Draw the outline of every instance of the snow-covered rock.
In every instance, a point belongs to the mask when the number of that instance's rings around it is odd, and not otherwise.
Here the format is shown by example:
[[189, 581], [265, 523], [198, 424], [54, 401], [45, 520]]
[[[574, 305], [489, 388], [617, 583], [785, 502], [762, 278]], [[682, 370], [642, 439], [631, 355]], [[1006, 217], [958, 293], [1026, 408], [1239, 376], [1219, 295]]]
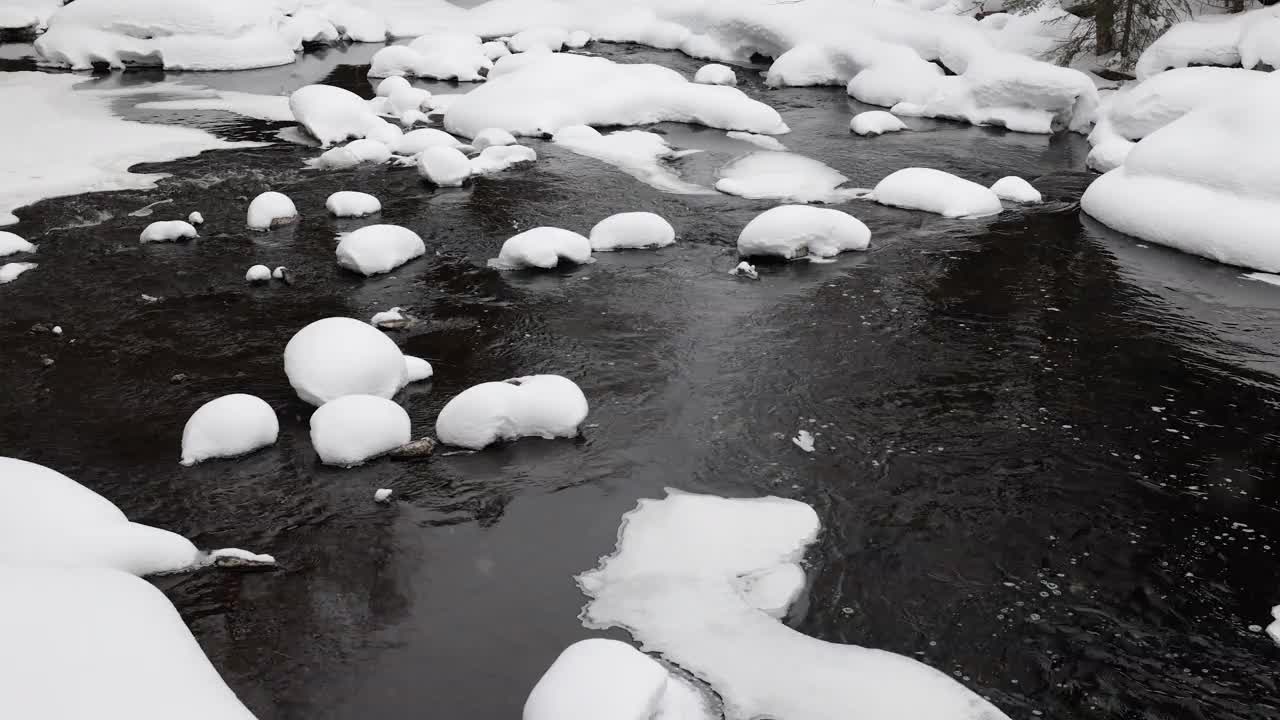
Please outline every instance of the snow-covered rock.
[[159, 221], [150, 223], [142, 232], [139, 239], [141, 243], [160, 242], [170, 242], [197, 237], [198, 233], [194, 227], [186, 221], [174, 220], [170, 221]]
[[553, 142], [582, 155], [603, 161], [655, 188], [668, 192], [686, 194], [699, 194], [708, 192], [705, 188], [684, 181], [663, 162], [676, 156], [677, 152], [670, 147], [663, 136], [651, 132], [634, 130], [616, 131], [603, 136], [594, 128], [584, 125], [563, 127], [553, 135]]
[[408, 76], [465, 82], [484, 80], [484, 75], [492, 66], [492, 61], [485, 52], [479, 36], [448, 30], [436, 30], [416, 38], [408, 45], [389, 46], [378, 51], [371, 60], [369, 77]]
[[381, 212], [380, 200], [372, 195], [356, 191], [337, 191], [329, 196], [326, 200], [326, 209], [333, 215], [337, 217], [362, 217]]
[[765, 83], [772, 87], [828, 85], [838, 85], [843, 83], [853, 72], [850, 62], [844, 55], [823, 44], [802, 42], [782, 53], [770, 66], [766, 74]]
[[327, 5], [325, 9], [329, 21], [348, 39], [354, 42], [366, 42], [371, 43], [386, 42], [388, 35], [388, 29], [385, 19], [379, 14], [349, 2], [335, 2]]
[[0, 284], [5, 284], [11, 282], [16, 279], [22, 274], [37, 267], [38, 263], [24, 262], [13, 262], [0, 265]]
[[472, 146], [477, 150], [483, 151], [486, 147], [513, 145], [517, 143], [516, 138], [510, 133], [500, 128], [487, 128], [478, 132], [472, 140]]
[[1166, 71], [1116, 93], [1105, 103], [1100, 113], [1115, 133], [1128, 140], [1139, 140], [1196, 108], [1244, 94], [1256, 92], [1269, 75], [1261, 72], [1236, 68], [1206, 67], [1188, 67]]
[[440, 412], [436, 425], [437, 436], [442, 443], [479, 451], [494, 442], [532, 436], [547, 438], [575, 437], [588, 412], [587, 400], [578, 386], [572, 381], [558, 375], [535, 375], [473, 386], [451, 399]]
[[1266, 631], [1268, 635], [1275, 643], [1280, 644], [1280, 604], [1271, 608], [1271, 614], [1274, 619], [1270, 624], [1266, 626]]
[[411, 441], [411, 423], [407, 412], [399, 405], [383, 397], [371, 395], [351, 394], [328, 401], [314, 412], [310, 420], [310, 434], [312, 443], [323, 464], [352, 467], [387, 453]]
[[419, 128], [404, 134], [396, 148], [399, 153], [405, 155], [416, 155], [431, 147], [442, 147], [457, 149], [463, 148], [465, 144], [449, 133], [433, 128]]
[[393, 489], [381, 488], [375, 491], [374, 496], [374, 501], [380, 503], [389, 503], [393, 494]]
[[803, 574], [795, 567], [821, 530], [817, 513], [805, 503], [781, 498], [731, 499], [671, 491], [663, 500], [644, 500], [623, 518], [615, 553], [603, 559], [598, 567], [576, 577], [579, 587], [590, 598], [582, 614], [583, 623], [591, 629], [622, 628], [632, 634], [640, 645], [706, 682], [723, 703], [724, 717], [811, 720], [848, 717], [853, 707], [859, 720], [943, 719], [948, 720], [1008, 720], [1000, 710], [944, 673], [908, 657], [881, 650], [827, 642], [809, 637], [779, 621], [785, 602], [803, 592]]
[[590, 231], [589, 238], [592, 251], [600, 252], [624, 249], [643, 249], [664, 247], [675, 243], [675, 231], [671, 224], [659, 215], [649, 212], [626, 212], [613, 215], [598, 222]]
[[1041, 193], [1025, 180], [1016, 176], [1006, 176], [996, 181], [990, 188], [1000, 199], [1021, 203], [1039, 203], [1043, 200]]
[[570, 31], [564, 43], [566, 49], [581, 49], [590, 43], [593, 39], [591, 34], [584, 30], [578, 30]]
[[406, 367], [407, 377], [407, 383], [414, 383], [429, 379], [433, 376], [433, 369], [429, 362], [419, 357], [406, 355], [404, 358]]
[[428, 181], [440, 187], [460, 187], [472, 174], [471, 161], [458, 149], [441, 145], [435, 145], [426, 148], [418, 154], [416, 163], [419, 174]]
[[384, 163], [391, 159], [392, 152], [385, 144], [377, 140], [365, 138], [352, 141], [342, 146], [330, 148], [315, 159], [314, 166], [320, 169], [328, 169], [332, 170], [347, 169], [365, 163], [377, 164]]
[[1138, 80], [1145, 80], [1171, 68], [1182, 68], [1191, 65], [1216, 65], [1229, 67], [1238, 64], [1247, 69], [1255, 67], [1259, 63], [1266, 63], [1275, 67], [1275, 62], [1280, 60], [1280, 39], [1273, 34], [1280, 26], [1275, 22], [1280, 16], [1280, 9], [1273, 6], [1237, 14], [1205, 14], [1193, 20], [1174, 25], [1144, 50], [1133, 67]]
[[4, 639], [5, 692], [0, 693], [0, 717], [51, 720], [76, 720], [93, 717], [138, 720], [168, 720], [178, 707], [184, 720], [254, 720], [207, 659], [173, 605], [155, 585], [117, 570], [98, 568], [17, 567], [0, 564], [0, 634]]
[[660, 663], [625, 643], [613, 639], [593, 638], [575, 642], [562, 652], [539, 680], [527, 698], [522, 715], [523, 720], [647, 720], [651, 718], [679, 718], [683, 720], [701, 720], [701, 715], [689, 716], [680, 713], [678, 695], [684, 683], [671, 675]]
[[531, 28], [517, 33], [508, 40], [507, 44], [509, 49], [515, 53], [538, 52], [561, 52], [569, 38], [568, 31], [560, 27], [543, 27]]
[[907, 168], [892, 173], [877, 184], [872, 193], [872, 198], [881, 204], [936, 213], [945, 217], [981, 217], [1000, 213], [1003, 209], [998, 196], [991, 190], [978, 184], [939, 170], [927, 168]]
[[172, 70], [235, 70], [288, 64], [294, 62], [294, 44], [280, 30], [285, 18], [273, 4], [249, 0], [229, 0], [210, 3], [195, 0], [78, 0], [59, 9], [49, 20], [49, 28], [34, 44], [43, 63], [87, 71], [96, 62], [104, 62], [117, 69], [130, 65], [153, 65]]
[[397, 90], [412, 87], [408, 80], [402, 76], [388, 76], [378, 82], [375, 88], [375, 97], [388, 97]]
[[305, 45], [333, 45], [338, 43], [341, 38], [341, 33], [325, 16], [315, 10], [306, 9], [296, 12], [283, 23], [281, 31], [296, 51], [301, 51]]
[[715, 188], [721, 192], [753, 199], [772, 199], [793, 202], [838, 202], [854, 196], [856, 191], [838, 188], [849, 179], [823, 163], [804, 156], [786, 152], [757, 152], [738, 159], [720, 169]]
[[505, 241], [497, 258], [489, 261], [490, 266], [501, 269], [538, 268], [548, 269], [556, 267], [562, 260], [578, 264], [591, 262], [592, 247], [589, 239], [575, 232], [553, 227], [537, 227], [516, 235]]
[[738, 262], [740, 263], [728, 272], [733, 275], [746, 277], [753, 280], [759, 280], [759, 275], [755, 266], [745, 260]]
[[496, 173], [523, 162], [534, 162], [537, 158], [536, 152], [531, 148], [519, 145], [487, 146], [480, 154], [470, 160], [472, 175], [479, 175]]
[[737, 86], [737, 78], [733, 69], [722, 64], [712, 63], [703, 66], [696, 71], [692, 82], [703, 84]]
[[[111, 568], [138, 575], [177, 571], [197, 564], [200, 552], [188, 540], [171, 532], [132, 522], [110, 501], [64, 475], [46, 467], [17, 459], [0, 457], [0, 561], [0, 566], [22, 566], [58, 568]], [[5, 597], [18, 588], [6, 586]], [[9, 693], [0, 693], [1, 704]], [[13, 647], [7, 639], [5, 648]]]
[[872, 232], [860, 220], [842, 211], [805, 205], [783, 205], [766, 211], [752, 219], [742, 230], [737, 241], [738, 254], [744, 257], [774, 256], [789, 260], [809, 256], [824, 258], [832, 257], [842, 252], [867, 250]]
[[253, 283], [257, 283], [268, 282], [272, 277], [272, 270], [266, 265], [259, 264], [251, 266], [246, 272], [245, 277], [246, 282]]
[[782, 152], [787, 150], [786, 146], [772, 136], [763, 135], [738, 131], [730, 131], [725, 134], [727, 138], [738, 140], [749, 143], [765, 150]]
[[489, 41], [483, 43], [481, 47], [481, 51], [489, 60], [494, 61], [511, 54], [511, 53], [505, 42], [497, 41]]
[[0, 231], [0, 257], [6, 256], [18, 253], [32, 253], [36, 251], [37, 247], [20, 236], [12, 232]]
[[298, 214], [295, 206], [291, 199], [282, 193], [272, 191], [268, 191], [258, 195], [251, 201], [247, 213], [246, 221], [248, 228], [258, 230], [266, 230], [279, 225], [289, 224], [295, 220]]
[[337, 261], [340, 266], [367, 276], [386, 273], [425, 253], [425, 245], [418, 234], [404, 227], [386, 224], [378, 224], [363, 227], [339, 236], [340, 240], [336, 250]]
[[203, 404], [188, 420], [183, 431], [181, 464], [189, 466], [209, 459], [236, 457], [276, 443], [280, 426], [275, 412], [263, 399], [247, 394], [229, 394]]
[[331, 317], [313, 322], [294, 335], [285, 348], [284, 355], [285, 371], [291, 385], [303, 401], [318, 406], [343, 395], [365, 394], [390, 398], [406, 384], [406, 370], [404, 357], [396, 343], [370, 325], [350, 318]]
[[325, 147], [352, 138], [364, 138], [377, 128], [386, 124], [374, 111], [370, 104], [358, 95], [337, 86], [313, 84], [296, 89], [289, 97], [289, 107], [298, 122]]
[[406, 318], [400, 307], [392, 307], [391, 309], [375, 313], [370, 320], [370, 324], [376, 327], [383, 328], [394, 328], [406, 322]]
[[851, 121], [850, 126], [851, 131], [862, 136], [870, 135], [874, 136], [886, 133], [902, 131], [908, 128], [900, 119], [888, 112], [882, 111], [867, 111], [854, 116]]
[[188, 217], [187, 222], [193, 225], [199, 225], [204, 223], [204, 219], [201, 213], [197, 211], [193, 211]]
[[615, 63], [603, 58], [561, 53], [532, 53], [500, 59], [483, 85], [455, 100], [444, 114], [445, 129], [470, 138], [486, 128], [499, 127], [517, 135], [541, 136], [571, 125], [635, 125], [669, 121], [694, 123], [723, 129], [772, 134], [786, 133], [788, 128], [774, 109], [748, 97], [736, 88], [692, 83], [675, 71], [655, 65]]
[[278, 266], [271, 271], [271, 277], [274, 279], [286, 281], [288, 284], [288, 271], [286, 267], [282, 266]]

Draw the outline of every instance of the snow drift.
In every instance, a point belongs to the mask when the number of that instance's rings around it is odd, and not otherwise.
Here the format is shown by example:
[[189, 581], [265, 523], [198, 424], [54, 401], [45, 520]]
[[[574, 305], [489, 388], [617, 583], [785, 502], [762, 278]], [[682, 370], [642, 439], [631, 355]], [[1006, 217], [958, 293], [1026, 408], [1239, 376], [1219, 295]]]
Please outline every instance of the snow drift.
[[499, 441], [531, 436], [547, 438], [575, 437], [588, 412], [587, 400], [577, 385], [566, 378], [555, 375], [535, 375], [473, 386], [451, 399], [440, 412], [436, 425], [437, 437], [445, 444], [477, 450]]

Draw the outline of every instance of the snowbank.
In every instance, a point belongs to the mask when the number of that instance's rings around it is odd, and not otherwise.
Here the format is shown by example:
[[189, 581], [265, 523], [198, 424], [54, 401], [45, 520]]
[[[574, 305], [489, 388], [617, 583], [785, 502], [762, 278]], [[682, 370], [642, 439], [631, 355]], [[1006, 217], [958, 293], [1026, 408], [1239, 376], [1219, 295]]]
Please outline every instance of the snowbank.
[[[198, 564], [199, 552], [188, 540], [168, 531], [132, 522], [110, 501], [62, 474], [40, 465], [16, 459], [0, 457], [0, 534], [0, 566], [22, 566], [58, 568], [111, 568], [138, 575], [176, 571]], [[7, 587], [0, 595], [0, 602], [16, 588]]]
[[853, 216], [838, 210], [801, 205], [783, 205], [766, 211], [752, 219], [740, 233], [737, 244], [739, 255], [746, 257], [761, 256], [775, 256], [790, 260], [807, 256], [832, 257], [841, 252], [866, 250], [869, 245], [871, 234], [866, 225]]
[[694, 75], [693, 82], [701, 84], [722, 85], [733, 86], [737, 85], [737, 77], [732, 68], [721, 64], [713, 63], [702, 66]]
[[522, 720], [650, 720], [654, 718], [671, 718], [675, 720], [698, 720], [709, 716], [702, 713], [687, 715], [681, 713], [682, 692], [689, 686], [673, 676], [658, 662], [627, 644], [616, 640], [593, 638], [576, 642], [561, 653], [539, 680], [526, 700]]
[[592, 247], [589, 239], [575, 232], [553, 227], [537, 227], [514, 236], [505, 241], [497, 258], [489, 261], [490, 266], [501, 269], [538, 268], [548, 269], [556, 267], [561, 260], [579, 264], [591, 262]]
[[493, 63], [486, 53], [480, 38], [471, 34], [442, 30], [438, 30], [417, 38], [407, 46], [390, 46], [378, 51], [372, 59], [369, 77], [409, 76], [465, 82], [484, 80], [484, 73], [492, 67]]
[[247, 211], [246, 221], [248, 228], [258, 230], [266, 230], [276, 226], [291, 223], [296, 219], [298, 214], [295, 206], [291, 199], [281, 193], [273, 191], [268, 191], [258, 195], [251, 202]]
[[603, 161], [655, 188], [668, 192], [687, 194], [698, 194], [707, 192], [704, 188], [684, 181], [674, 172], [663, 164], [663, 160], [674, 157], [676, 153], [666, 142], [663, 136], [650, 132], [634, 130], [616, 131], [604, 136], [593, 128], [585, 125], [563, 127], [553, 135], [553, 142], [577, 153]]
[[275, 411], [263, 399], [247, 394], [229, 394], [203, 404], [187, 421], [183, 431], [181, 464], [189, 466], [209, 459], [235, 457], [274, 444], [278, 438], [279, 426]]
[[24, 262], [13, 262], [0, 265], [0, 284], [5, 284], [11, 282], [16, 279], [22, 274], [37, 267], [38, 263]]
[[758, 152], [738, 159], [720, 169], [715, 188], [721, 192], [753, 199], [773, 199], [794, 202], [838, 202], [854, 196], [854, 191], [837, 189], [849, 179], [825, 164], [807, 157], [786, 152]]
[[367, 276], [386, 273], [425, 253], [425, 245], [420, 237], [413, 231], [396, 225], [378, 224], [363, 227], [339, 236], [340, 240], [336, 250], [337, 261], [340, 266]]
[[14, 233], [4, 231], [0, 231], [0, 257], [6, 256], [19, 253], [32, 253], [36, 251], [37, 247], [23, 238]]
[[1234, 68], [1204, 67], [1189, 67], [1170, 70], [1118, 92], [1105, 103], [1100, 115], [1109, 122], [1110, 129], [1127, 140], [1139, 140], [1196, 108], [1243, 94], [1256, 92], [1269, 75], [1261, 72]]
[[497, 441], [532, 436], [547, 438], [575, 437], [588, 412], [587, 400], [577, 385], [564, 377], [553, 375], [535, 375], [473, 386], [451, 399], [440, 412], [436, 425], [437, 436], [442, 443], [475, 450], [479, 450]]
[[1182, 68], [1192, 64], [1230, 66], [1240, 64], [1247, 70], [1261, 63], [1280, 67], [1280, 37], [1276, 34], [1280, 27], [1280, 9], [1274, 6], [1237, 14], [1205, 14], [1195, 20], [1176, 24], [1158, 38], [1142, 53], [1135, 65], [1135, 75], [1141, 81], [1172, 68]]
[[513, 165], [524, 162], [534, 162], [537, 158], [536, 152], [531, 148], [519, 145], [500, 145], [485, 147], [478, 156], [470, 160], [472, 175], [492, 174], [506, 169]]
[[48, 18], [63, 5], [62, 0], [10, 0], [6, 5], [0, 8], [0, 30], [34, 31], [43, 29], [47, 26]]
[[312, 443], [323, 464], [351, 467], [387, 453], [411, 441], [411, 424], [409, 416], [401, 406], [383, 397], [370, 395], [352, 394], [330, 400], [315, 411], [310, 420], [310, 434]]
[[[779, 621], [777, 604], [798, 593], [803, 574], [792, 570], [821, 529], [816, 512], [804, 503], [779, 498], [735, 499], [670, 492], [664, 500], [644, 500], [623, 518], [616, 550], [594, 570], [578, 575], [577, 582], [590, 599], [582, 612], [583, 623], [592, 629], [625, 628], [648, 650], [657, 653], [706, 682], [723, 701], [725, 717], [824, 720], [848, 716], [853, 707], [859, 720], [1008, 720], [997, 708], [943, 673], [907, 657], [880, 650], [826, 642], [801, 634]], [[766, 577], [767, 591], [756, 593], [750, 587]]]
[[443, 115], [446, 130], [471, 138], [485, 128], [499, 127], [517, 135], [541, 136], [571, 125], [638, 125], [668, 121], [694, 123], [723, 129], [778, 134], [789, 131], [776, 111], [733, 88], [692, 83], [673, 70], [650, 64], [619, 64], [603, 58], [559, 53], [538, 53], [506, 57], [496, 63], [486, 83], [454, 101]]
[[252, 266], [246, 271], [245, 278], [246, 282], [255, 283], [269, 282], [273, 276], [273, 272], [267, 265], [257, 264]]
[[372, 195], [366, 193], [354, 191], [339, 191], [330, 195], [326, 200], [326, 208], [333, 215], [339, 217], [362, 217], [381, 212], [381, 202]]
[[613, 215], [597, 223], [590, 231], [589, 239], [592, 250], [598, 252], [626, 249], [643, 249], [664, 247], [675, 243], [675, 231], [671, 224], [659, 215], [649, 212], [626, 212]]
[[358, 95], [339, 87], [314, 84], [296, 89], [289, 97], [289, 107], [295, 118], [323, 147], [352, 138], [364, 138], [387, 123], [375, 113], [371, 105]]
[[51, 720], [80, 720], [93, 717], [138, 720], [171, 720], [177, 707], [183, 720], [254, 720], [219, 676], [166, 596], [152, 584], [116, 570], [95, 568], [76, 569], [7, 567], [0, 566], [0, 637], [4, 638], [5, 691], [0, 694], [0, 717]]
[[1028, 181], [1016, 176], [1006, 176], [994, 182], [990, 189], [999, 199], [1022, 203], [1040, 203], [1042, 199], [1041, 193], [1034, 188]]
[[216, 4], [197, 0], [77, 0], [56, 11], [49, 20], [49, 28], [34, 44], [43, 63], [88, 71], [94, 62], [104, 62], [115, 68], [136, 65], [154, 65], [173, 70], [234, 70], [282, 65], [294, 62], [294, 45], [281, 29], [285, 19], [273, 4], [250, 0], [220, 0]]
[[888, 112], [882, 111], [867, 111], [854, 116], [851, 121], [850, 126], [851, 131], [862, 136], [870, 135], [874, 136], [885, 133], [902, 131], [907, 129], [906, 125], [897, 117]]
[[197, 231], [189, 222], [177, 220], [171, 221], [159, 221], [150, 223], [142, 232], [139, 239], [141, 243], [162, 242], [169, 242], [198, 237]]
[[1000, 200], [992, 190], [943, 171], [926, 168], [906, 168], [893, 173], [879, 182], [874, 189], [871, 197], [881, 204], [936, 213], [945, 217], [979, 217], [997, 214], [1003, 210]]
[[364, 394], [390, 398], [406, 384], [406, 371], [403, 355], [398, 346], [381, 332], [367, 324], [350, 318], [331, 317], [313, 322], [294, 335], [285, 348], [284, 355], [285, 371], [291, 385], [303, 401], [319, 406], [330, 400], [347, 395]]
[[424, 149], [418, 154], [416, 163], [419, 174], [428, 181], [440, 187], [460, 187], [472, 174], [471, 161], [458, 149], [441, 145], [434, 145]]
[[1275, 131], [1276, 118], [1280, 118], [1280, 75], [1273, 74], [1254, 91], [1191, 111], [1137, 143], [1122, 166], [1095, 180], [1082, 197], [1082, 209], [1110, 227], [1133, 236], [1226, 263], [1274, 273], [1280, 270], [1280, 244], [1275, 242], [1275, 219], [1280, 211], [1280, 138]]

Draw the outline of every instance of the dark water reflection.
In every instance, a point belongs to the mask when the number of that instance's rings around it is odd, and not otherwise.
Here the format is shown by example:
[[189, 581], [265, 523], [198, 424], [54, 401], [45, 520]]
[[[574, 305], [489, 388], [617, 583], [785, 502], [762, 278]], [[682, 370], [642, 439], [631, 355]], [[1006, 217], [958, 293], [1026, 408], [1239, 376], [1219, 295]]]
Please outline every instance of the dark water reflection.
[[[1124, 239], [1078, 216], [1085, 142], [911, 120], [917, 131], [867, 140], [847, 134], [851, 103], [838, 89], [765, 90], [753, 79], [746, 87], [780, 109], [795, 132], [783, 141], [867, 186], [901, 166], [927, 164], [987, 182], [1009, 173], [1035, 179], [1050, 201], [1044, 207], [966, 223], [858, 202], [845, 206], [874, 230], [873, 252], [825, 265], [764, 266], [759, 283], [729, 277], [737, 231], [768, 204], [728, 197], [663, 195], [604, 165], [534, 141], [540, 162], [454, 190], [429, 190], [410, 168], [313, 173], [301, 165], [317, 151], [291, 144], [220, 152], [146, 168], [173, 173], [157, 190], [51, 200], [22, 211], [16, 231], [41, 244], [41, 267], [0, 290], [0, 451], [57, 467], [113, 499], [133, 518], [187, 534], [203, 546], [239, 545], [278, 555], [280, 572], [242, 576], [210, 573], [158, 580], [233, 688], [261, 718], [515, 717], [536, 677], [565, 645], [587, 635], [575, 618], [583, 600], [570, 579], [612, 549], [620, 514], [668, 486], [740, 496], [772, 493], [813, 503], [826, 528], [812, 555], [813, 590], [799, 628], [815, 636], [914, 654], [982, 691], [1015, 718], [1277, 718], [1277, 647], [1254, 630], [1280, 598], [1276, 383], [1280, 289], [1240, 279], [1239, 272]], [[446, 399], [475, 382], [544, 371], [575, 378], [592, 402], [591, 424], [579, 441], [530, 441], [416, 465], [380, 462], [345, 472], [319, 466], [307, 440], [307, 407], [289, 391], [280, 352], [294, 330], [324, 315], [364, 316], [401, 304], [426, 321], [395, 339], [436, 366], [436, 381], [402, 396], [417, 432], [427, 432]], [[672, 220], [683, 242], [662, 252], [601, 255], [595, 265], [549, 274], [495, 273], [483, 264], [515, 230], [551, 223], [584, 232], [604, 215], [650, 209]], [[183, 422], [202, 401], [235, 390], [259, 394], [281, 413], [279, 445], [239, 461], [177, 466]], [[381, 221], [411, 226], [427, 240], [429, 254], [388, 276], [361, 280], [336, 268], [333, 235], [361, 223], [327, 218], [322, 200], [337, 189], [360, 189], [383, 198]], [[280, 92], [324, 77], [368, 95], [358, 50], [288, 68], [240, 74], [111, 75], [110, 84], [178, 80], [254, 92]], [[247, 200], [267, 188], [289, 193], [304, 213], [298, 226], [262, 235], [242, 230]], [[151, 112], [149, 120], [195, 122], [237, 139], [273, 140], [279, 125], [214, 113]], [[199, 209], [207, 219], [198, 242], [138, 246], [145, 223]], [[735, 152], [711, 131], [663, 125], [674, 145], [705, 148], [708, 168]], [[258, 262], [291, 267], [296, 286], [246, 287], [243, 270]], [[623, 46], [607, 52], [693, 70], [688, 58]], [[804, 455], [787, 439], [803, 426], [818, 435], [817, 453]], [[370, 502], [375, 487], [395, 487], [399, 502], [387, 509]], [[62, 324], [63, 338], [28, 332], [37, 321]], [[148, 219], [127, 213], [167, 197]]]

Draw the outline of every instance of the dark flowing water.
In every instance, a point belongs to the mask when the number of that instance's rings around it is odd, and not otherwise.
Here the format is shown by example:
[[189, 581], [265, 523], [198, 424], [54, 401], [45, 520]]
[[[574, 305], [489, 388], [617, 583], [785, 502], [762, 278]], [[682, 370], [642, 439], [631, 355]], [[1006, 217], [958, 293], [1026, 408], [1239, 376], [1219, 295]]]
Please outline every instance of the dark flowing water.
[[[842, 206], [872, 227], [874, 249], [827, 264], [764, 265], [759, 283], [730, 277], [738, 230], [772, 202], [660, 193], [603, 164], [534, 140], [539, 162], [455, 189], [432, 190], [409, 168], [316, 173], [301, 167], [317, 151], [291, 144], [214, 153], [144, 168], [172, 173], [157, 189], [50, 200], [21, 211], [17, 232], [40, 244], [40, 267], [0, 290], [0, 451], [58, 468], [114, 500], [133, 519], [182, 532], [204, 547], [243, 546], [281, 558], [278, 572], [157, 578], [226, 680], [261, 719], [516, 718], [530, 686], [564, 646], [584, 636], [573, 577], [612, 550], [621, 514], [667, 487], [737, 496], [780, 495], [814, 504], [825, 528], [810, 556], [811, 591], [796, 627], [822, 639], [883, 648], [921, 658], [988, 696], [1013, 718], [1279, 719], [1277, 647], [1257, 629], [1280, 598], [1280, 485], [1276, 484], [1280, 289], [1243, 279], [1232, 269], [1136, 243], [1082, 218], [1075, 203], [1091, 176], [1080, 171], [1088, 148], [1082, 138], [1028, 136], [941, 122], [913, 121], [915, 132], [862, 140], [845, 129], [854, 104], [838, 89], [765, 90], [753, 81], [745, 89], [779, 109], [794, 131], [784, 142], [868, 186], [900, 166], [929, 165], [986, 183], [1010, 173], [1034, 180], [1049, 202], [982, 221], [956, 221], [856, 201]], [[294, 331], [325, 315], [369, 316], [397, 304], [425, 320], [395, 340], [436, 365], [435, 383], [402, 394], [418, 435], [429, 432], [444, 401], [473, 383], [539, 372], [564, 374], [580, 383], [593, 409], [578, 441], [527, 440], [473, 454], [339, 470], [320, 466], [307, 439], [309, 408], [294, 396], [282, 372], [281, 351]], [[546, 223], [584, 232], [609, 213], [651, 209], [673, 222], [682, 242], [664, 251], [602, 254], [594, 265], [547, 273], [498, 273], [483, 264], [513, 232]], [[259, 394], [281, 414], [280, 443], [241, 460], [178, 466], [181, 427], [199, 404], [230, 391]], [[327, 218], [322, 200], [335, 189], [360, 189], [383, 199], [382, 221], [408, 226], [425, 237], [429, 254], [389, 275], [363, 280], [333, 263], [334, 233], [368, 223]], [[321, 79], [370, 95], [362, 68], [373, 48], [354, 48], [281, 69], [221, 75], [132, 73], [102, 81], [137, 85], [164, 79], [275, 93]], [[742, 151], [714, 130], [660, 125], [676, 146], [710, 148], [681, 162], [697, 182]], [[289, 193], [304, 215], [299, 225], [262, 235], [243, 230], [246, 202], [267, 188]], [[272, 140], [280, 126], [220, 113], [126, 112], [131, 117], [198, 124], [231, 138]], [[198, 242], [139, 246], [137, 233], [148, 222], [194, 211], [207, 218]], [[698, 63], [671, 53], [608, 45], [602, 53], [692, 71]], [[254, 263], [288, 265], [297, 284], [247, 287], [243, 271]], [[817, 434], [817, 452], [805, 455], [788, 440], [801, 427]], [[370, 502], [374, 488], [394, 487], [399, 501], [388, 508]], [[29, 331], [38, 321], [63, 325], [62, 338]], [[150, 218], [126, 214], [163, 198]], [[10, 45], [5, 67], [25, 65]]]

